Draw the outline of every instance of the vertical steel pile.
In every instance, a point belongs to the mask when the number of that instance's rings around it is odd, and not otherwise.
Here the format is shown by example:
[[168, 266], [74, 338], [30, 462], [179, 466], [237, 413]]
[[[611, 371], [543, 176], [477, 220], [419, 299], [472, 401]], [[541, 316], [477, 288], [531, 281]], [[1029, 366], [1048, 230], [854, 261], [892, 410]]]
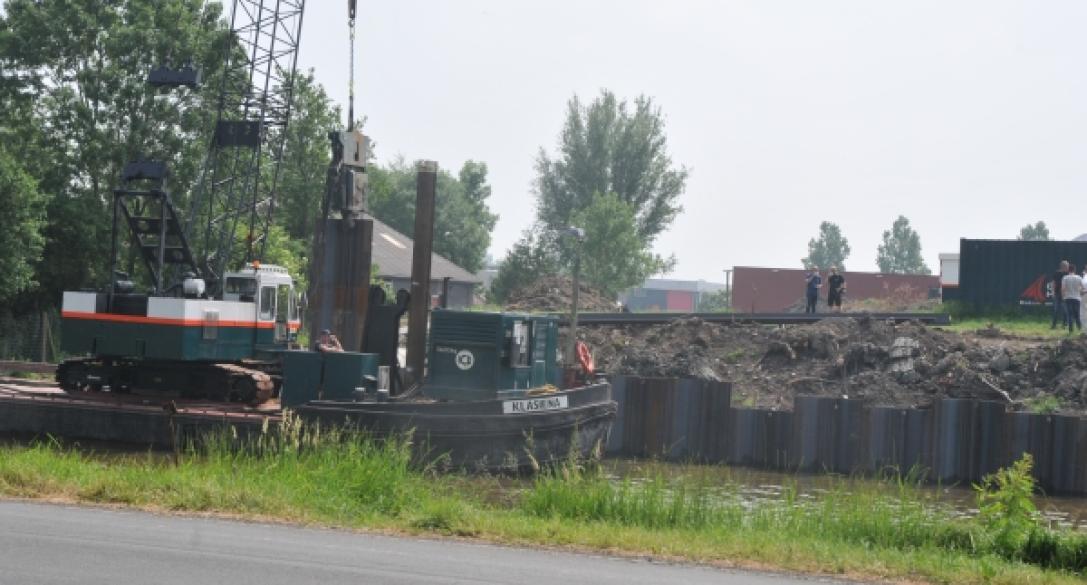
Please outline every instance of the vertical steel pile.
[[863, 401], [821, 396], [798, 396], [793, 412], [730, 407], [731, 385], [697, 380], [623, 377], [613, 379], [614, 397], [620, 406], [608, 445], [609, 454], [683, 461], [717, 462], [789, 471], [850, 473], [920, 472], [928, 479], [946, 484], [976, 482], [1030, 452], [1035, 460], [1034, 473], [1040, 487], [1049, 493], [1087, 494], [1087, 417], [1006, 412], [1005, 403], [965, 399], [941, 399], [930, 409], [871, 407]]
[[310, 340], [316, 340], [321, 329], [330, 329], [338, 336], [345, 350], [362, 351], [369, 294], [372, 251], [373, 221], [368, 219], [325, 219], [319, 223], [319, 233], [316, 239], [316, 256], [313, 260], [315, 269], [310, 272], [315, 281], [311, 283], [310, 303], [311, 307]]
[[731, 384], [690, 379], [619, 377], [613, 380], [613, 395], [620, 406], [609, 438], [608, 451], [642, 457], [658, 457], [671, 460], [694, 460], [723, 463], [728, 442], [727, 423], [729, 406], [731, 399]]
[[436, 196], [436, 186], [438, 166], [435, 161], [418, 161], [417, 166], [417, 196], [415, 214], [413, 255], [409, 306], [408, 313], [408, 332], [405, 374], [407, 388], [422, 381], [425, 368], [426, 346], [428, 319], [431, 302], [431, 267]]

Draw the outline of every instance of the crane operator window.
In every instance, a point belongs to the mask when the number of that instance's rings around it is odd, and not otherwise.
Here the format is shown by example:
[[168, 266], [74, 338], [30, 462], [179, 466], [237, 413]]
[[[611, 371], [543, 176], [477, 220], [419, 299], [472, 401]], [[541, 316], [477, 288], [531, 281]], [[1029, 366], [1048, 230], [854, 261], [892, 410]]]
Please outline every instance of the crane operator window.
[[257, 289], [257, 284], [255, 279], [250, 277], [227, 277], [224, 289], [224, 297], [228, 299], [236, 299], [240, 301], [246, 301], [250, 302], [254, 301]]
[[271, 320], [275, 318], [276, 302], [276, 287], [273, 286], [261, 287], [261, 294], [259, 312], [259, 319], [264, 320]]

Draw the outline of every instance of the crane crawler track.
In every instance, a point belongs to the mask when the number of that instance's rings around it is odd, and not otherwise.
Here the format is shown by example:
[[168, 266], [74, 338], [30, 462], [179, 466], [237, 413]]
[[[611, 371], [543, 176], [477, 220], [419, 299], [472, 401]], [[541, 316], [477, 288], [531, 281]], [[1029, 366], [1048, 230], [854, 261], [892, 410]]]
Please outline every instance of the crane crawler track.
[[96, 358], [66, 360], [57, 366], [56, 379], [61, 388], [67, 393], [104, 392], [142, 394], [254, 404], [261, 404], [274, 396], [276, 388], [276, 377], [268, 373], [267, 367], [251, 367], [259, 364], [247, 364], [207, 362], [178, 362], [147, 360]]

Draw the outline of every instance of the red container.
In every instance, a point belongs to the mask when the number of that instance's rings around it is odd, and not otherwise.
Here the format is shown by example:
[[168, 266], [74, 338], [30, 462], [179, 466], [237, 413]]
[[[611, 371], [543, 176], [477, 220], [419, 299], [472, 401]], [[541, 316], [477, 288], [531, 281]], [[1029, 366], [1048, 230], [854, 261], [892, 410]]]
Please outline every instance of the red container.
[[[807, 270], [798, 269], [785, 269], [739, 266], [734, 268], [732, 290], [734, 312], [764, 313], [784, 312], [804, 303]], [[928, 298], [930, 290], [939, 288], [939, 277], [935, 275], [913, 275], [860, 272], [843, 272], [847, 287], [846, 298], [853, 300], [914, 296], [918, 301]], [[819, 306], [825, 308], [827, 292], [826, 284], [829, 274], [825, 269], [822, 273], [824, 285], [819, 294]]]

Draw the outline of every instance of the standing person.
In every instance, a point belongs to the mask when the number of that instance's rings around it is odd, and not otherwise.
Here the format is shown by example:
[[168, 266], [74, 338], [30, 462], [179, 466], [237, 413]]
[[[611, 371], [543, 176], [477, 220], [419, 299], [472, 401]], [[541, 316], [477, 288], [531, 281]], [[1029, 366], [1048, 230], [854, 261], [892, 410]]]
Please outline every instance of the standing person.
[[842, 298], [846, 288], [846, 282], [843, 275], [839, 274], [836, 266], [831, 266], [830, 271], [830, 275], [828, 278], [828, 306], [832, 312], [841, 313]]
[[1080, 330], [1082, 330], [1082, 323], [1080, 319], [1080, 306], [1083, 289], [1083, 281], [1080, 276], [1076, 274], [1074, 265], [1069, 264], [1069, 272], [1062, 280], [1061, 288], [1065, 306], [1065, 311], [1068, 322], [1069, 334], [1074, 331], [1073, 325]]
[[1055, 329], [1059, 318], [1062, 323], [1062, 327], [1068, 325], [1068, 319], [1064, 307], [1062, 291], [1062, 283], [1064, 276], [1068, 274], [1069, 264], [1068, 260], [1062, 260], [1053, 276], [1053, 311], [1051, 329]]
[[806, 298], [807, 302], [805, 312], [807, 314], [812, 314], [816, 313], [816, 308], [819, 290], [822, 286], [822, 278], [819, 272], [818, 266], [813, 266], [811, 271], [806, 277]]
[[1080, 275], [1081, 281], [1083, 284], [1083, 289], [1081, 293], [1080, 312], [1080, 320], [1081, 324], [1087, 322], [1087, 264], [1084, 264]]

